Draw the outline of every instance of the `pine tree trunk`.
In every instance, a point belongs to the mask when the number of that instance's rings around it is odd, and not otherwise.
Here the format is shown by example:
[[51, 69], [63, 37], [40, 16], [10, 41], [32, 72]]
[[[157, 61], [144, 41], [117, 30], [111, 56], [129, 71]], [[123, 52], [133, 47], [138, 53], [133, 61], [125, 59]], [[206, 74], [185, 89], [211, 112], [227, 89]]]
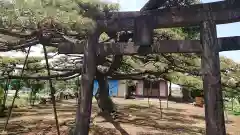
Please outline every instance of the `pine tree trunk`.
[[[206, 21], [202, 22], [201, 27], [201, 35], [202, 51], [203, 49], [201, 62], [202, 66], [202, 71], [203, 85], [204, 93], [205, 111], [206, 131], [206, 135], [226, 135], [225, 121], [224, 117], [224, 113], [223, 98], [221, 80], [220, 64], [219, 55], [219, 47], [217, 37], [216, 23], [211, 20]], [[207, 17], [211, 18], [212, 16], [211, 14], [207, 14], [210, 15]]]
[[172, 96], [172, 82], [170, 80], [169, 85], [170, 83], [169, 88], [169, 95], [168, 95], [170, 99]]
[[131, 94], [133, 90], [133, 86], [128, 86], [126, 90], [125, 97], [125, 99], [128, 99], [133, 95]]
[[183, 98], [182, 98], [184, 102], [190, 102], [192, 99], [190, 91], [186, 88], [182, 88], [182, 90]]
[[31, 91], [29, 99], [29, 102], [31, 106], [33, 105], [32, 102], [32, 96], [33, 98], [32, 94], [33, 96], [33, 91]]
[[33, 107], [35, 105], [36, 97], [36, 93], [34, 91], [34, 97], [32, 102], [33, 104], [32, 103]]
[[0, 117], [3, 116], [4, 116], [4, 109], [5, 111], [4, 103], [3, 105], [1, 98], [0, 101]]
[[89, 35], [88, 43], [85, 45], [84, 52], [84, 59], [82, 73], [82, 81], [81, 85], [82, 87], [80, 94], [78, 98], [78, 103], [76, 117], [76, 127], [74, 133], [74, 135], [88, 135], [89, 133], [89, 127], [91, 114], [92, 108], [93, 87], [93, 85], [96, 73], [96, 60], [95, 49], [95, 45], [98, 45], [99, 33], [95, 31], [94, 33]]
[[99, 73], [97, 75], [97, 79], [99, 86], [99, 88], [95, 96], [95, 97], [97, 101], [98, 105], [102, 112], [106, 112], [111, 113], [114, 111], [114, 104], [110, 96], [109, 95], [109, 86], [107, 78], [108, 77], [103, 75]]

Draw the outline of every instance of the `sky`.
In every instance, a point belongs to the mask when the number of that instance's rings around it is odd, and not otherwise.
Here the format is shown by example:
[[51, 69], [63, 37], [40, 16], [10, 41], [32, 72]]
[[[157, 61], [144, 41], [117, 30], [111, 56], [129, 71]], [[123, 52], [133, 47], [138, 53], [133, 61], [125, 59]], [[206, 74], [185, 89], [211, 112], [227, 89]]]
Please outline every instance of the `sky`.
[[[217, 25], [217, 33], [218, 37], [223, 37], [236, 36], [240, 36], [240, 22], [236, 23], [226, 24], [221, 25]], [[120, 3], [120, 10], [123, 11], [139, 11], [148, 0], [104, 0], [107, 1], [112, 2], [116, 2]], [[223, 56], [224, 56], [233, 60], [240, 63], [240, 51], [230, 51], [226, 52], [221, 52], [220, 55]], [[201, 0], [201, 2], [206, 3], [214, 2], [219, 1], [224, 1], [222, 0]]]
[[[217, 33], [218, 37], [223, 37], [236, 36], [240, 36], [240, 22], [238, 23], [234, 23], [221, 25], [217, 25]], [[116, 3], [117, 1], [120, 5], [120, 10], [123, 11], [136, 11], [140, 10], [143, 5], [149, 0], [104, 0], [102, 1], [114, 2]], [[224, 56], [233, 60], [240, 63], [240, 51], [230, 51], [226, 52], [221, 52], [220, 55], [223, 56]], [[33, 47], [30, 56], [42, 56], [41, 49], [38, 47]], [[5, 55], [15, 57], [19, 56], [23, 56], [23, 54], [19, 52], [7, 52], [5, 53], [1, 53], [0, 55]], [[223, 1], [221, 0], [200, 0], [204, 3], [214, 2], [219, 1]]]

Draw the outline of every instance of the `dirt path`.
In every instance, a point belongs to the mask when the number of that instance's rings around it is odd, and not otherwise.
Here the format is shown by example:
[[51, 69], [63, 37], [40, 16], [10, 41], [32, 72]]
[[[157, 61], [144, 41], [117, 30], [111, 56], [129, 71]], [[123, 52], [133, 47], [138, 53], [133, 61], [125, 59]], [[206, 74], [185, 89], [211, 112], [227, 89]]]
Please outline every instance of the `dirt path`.
[[[189, 104], [184, 104], [169, 102], [169, 108], [166, 107], [166, 102], [162, 103], [163, 108], [162, 119], [161, 116], [158, 100], [151, 100], [151, 105], [149, 108], [147, 100], [138, 99], [134, 100], [127, 100], [115, 98], [114, 101], [117, 105], [120, 113], [118, 116], [117, 120], [114, 121], [110, 118], [103, 117], [99, 116], [95, 117], [92, 121], [91, 128], [91, 135], [174, 135], [200, 135], [204, 134], [205, 129], [204, 112], [204, 108], [199, 108]], [[9, 134], [28, 135], [56, 135], [54, 119], [52, 112], [52, 108], [51, 105], [45, 105], [43, 106], [37, 106], [31, 109], [25, 108], [15, 109], [8, 127]], [[57, 107], [61, 130], [62, 135], [67, 135], [69, 131], [69, 125], [74, 121], [75, 115], [76, 105], [74, 100], [69, 100], [58, 104]], [[228, 115], [229, 121], [226, 125], [228, 133], [231, 135], [236, 135], [240, 134], [240, 117], [232, 116]], [[96, 116], [97, 108], [96, 104], [94, 104], [92, 117]], [[0, 127], [2, 122], [6, 119], [0, 119]]]

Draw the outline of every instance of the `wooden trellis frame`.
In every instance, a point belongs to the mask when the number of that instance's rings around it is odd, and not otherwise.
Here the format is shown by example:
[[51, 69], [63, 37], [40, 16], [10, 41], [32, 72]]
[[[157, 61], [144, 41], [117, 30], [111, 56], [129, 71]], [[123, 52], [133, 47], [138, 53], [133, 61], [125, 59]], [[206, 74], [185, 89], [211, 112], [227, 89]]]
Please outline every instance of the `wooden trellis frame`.
[[[226, 135], [221, 84], [219, 53], [221, 51], [236, 50], [240, 50], [240, 37], [230, 37], [217, 39], [216, 28], [216, 24], [230, 23], [240, 21], [240, 0], [227, 0], [225, 1], [203, 4], [198, 4], [186, 7], [174, 7], [166, 9], [159, 9], [151, 8], [137, 12], [116, 12], [108, 14], [108, 16], [100, 16], [97, 22], [97, 28], [89, 38], [88, 42], [83, 49], [81, 45], [75, 46], [59, 46], [59, 52], [64, 54], [75, 53], [84, 53], [84, 62], [82, 78], [83, 84], [83, 90], [81, 93], [81, 110], [78, 106], [77, 129], [75, 134], [87, 135], [89, 130], [89, 125], [91, 110], [92, 99], [93, 81], [95, 76], [97, 56], [106, 56], [111, 54], [124, 55], [142, 54], [161, 53], [202, 53], [202, 70], [205, 105], [206, 135]], [[154, 28], [184, 27], [191, 26], [201, 26], [201, 41], [162, 41], [155, 43], [150, 47], [142, 49], [140, 46], [136, 46], [132, 43], [113, 43], [99, 44], [98, 40], [100, 33], [104, 32], [121, 31], [130, 31], [134, 30], [135, 20], [140, 17], [148, 19], [150, 25]]]

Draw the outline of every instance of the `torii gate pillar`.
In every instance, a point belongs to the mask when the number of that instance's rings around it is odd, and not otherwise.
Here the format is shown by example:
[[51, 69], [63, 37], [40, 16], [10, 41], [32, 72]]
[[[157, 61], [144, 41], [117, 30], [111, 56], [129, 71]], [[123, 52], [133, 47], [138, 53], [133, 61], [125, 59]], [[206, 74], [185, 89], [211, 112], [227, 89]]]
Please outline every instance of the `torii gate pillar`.
[[201, 27], [201, 39], [203, 52], [202, 53], [202, 59], [203, 87], [204, 91], [205, 109], [206, 132], [206, 135], [226, 135], [225, 122], [224, 118], [223, 101], [222, 95], [221, 80], [220, 68], [219, 51], [219, 47], [217, 37], [216, 25], [214, 21], [209, 20], [207, 21], [202, 22]]

